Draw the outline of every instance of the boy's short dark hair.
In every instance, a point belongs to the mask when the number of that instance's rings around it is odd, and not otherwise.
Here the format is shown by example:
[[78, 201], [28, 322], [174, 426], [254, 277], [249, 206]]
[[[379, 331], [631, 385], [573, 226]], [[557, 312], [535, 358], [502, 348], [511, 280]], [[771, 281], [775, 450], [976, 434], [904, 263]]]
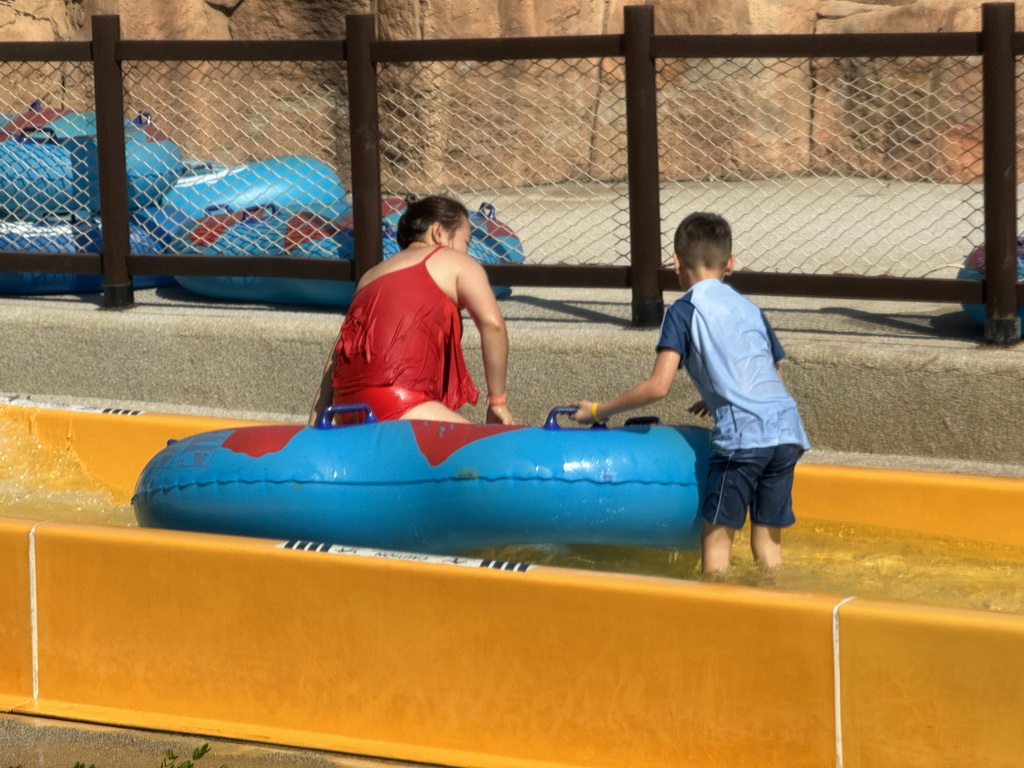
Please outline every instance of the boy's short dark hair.
[[693, 268], [724, 269], [732, 252], [732, 236], [730, 224], [720, 215], [708, 212], [694, 212], [685, 217], [677, 228], [674, 239], [674, 251], [684, 265]]

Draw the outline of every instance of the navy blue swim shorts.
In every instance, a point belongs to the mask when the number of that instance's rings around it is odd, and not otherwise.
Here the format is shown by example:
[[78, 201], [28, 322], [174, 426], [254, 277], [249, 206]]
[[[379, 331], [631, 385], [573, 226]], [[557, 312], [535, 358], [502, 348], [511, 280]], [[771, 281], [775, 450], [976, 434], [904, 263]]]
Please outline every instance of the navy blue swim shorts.
[[736, 450], [728, 454], [711, 453], [707, 489], [701, 512], [702, 516], [710, 523], [738, 530], [743, 527], [749, 507], [752, 522], [762, 525], [783, 528], [792, 525], [795, 521], [792, 506], [792, 491], [794, 468], [804, 451], [800, 445], [787, 444], [773, 447]]

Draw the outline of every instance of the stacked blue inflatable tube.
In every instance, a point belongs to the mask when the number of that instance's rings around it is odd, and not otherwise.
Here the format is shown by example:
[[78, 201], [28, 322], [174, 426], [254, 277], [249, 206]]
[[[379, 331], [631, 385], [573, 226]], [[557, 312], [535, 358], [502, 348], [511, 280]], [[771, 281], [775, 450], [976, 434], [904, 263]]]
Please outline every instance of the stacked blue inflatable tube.
[[[307, 205], [298, 210], [289, 207], [263, 206], [233, 214], [214, 214], [199, 221], [191, 220], [192, 229], [169, 246], [167, 251], [232, 256], [286, 255], [315, 259], [341, 259], [342, 232], [333, 222], [337, 220], [339, 211], [348, 212], [348, 203], [340, 202], [329, 206]], [[199, 295], [243, 301], [311, 305], [349, 306], [354, 292], [354, 282], [343, 281], [247, 276], [201, 276], [179, 275], [174, 278], [180, 285]], [[220, 216], [229, 221], [215, 239], [202, 236]]]
[[[985, 323], [985, 306], [982, 304], [963, 304], [963, 309], [970, 319], [983, 327]], [[964, 267], [959, 270], [957, 274], [957, 279], [984, 280], [984, 273]], [[1024, 307], [1018, 307], [1018, 313], [1021, 319], [1022, 329], [1022, 337], [1024, 337]], [[1019, 275], [1019, 279], [1024, 279], [1024, 275]]]
[[[35, 221], [0, 221], [0, 251], [67, 253], [100, 253], [102, 246], [102, 231], [98, 217], [79, 218], [69, 217], [63, 220]], [[0, 294], [15, 295], [37, 295], [71, 293], [95, 293], [103, 290], [103, 276], [94, 274], [15, 272], [0, 272]], [[160, 252], [161, 241], [167, 234], [152, 221], [153, 211], [147, 209], [135, 213], [130, 221], [130, 246], [133, 252], [143, 253]], [[138, 289], [162, 286], [174, 282], [170, 276], [135, 275], [132, 279], [133, 287]]]
[[707, 468], [710, 432], [699, 427], [635, 426], [610, 429], [569, 429], [456, 424], [441, 422], [390, 421], [324, 429], [286, 425], [250, 427], [205, 433], [171, 443], [148, 463], [137, 482], [133, 502], [140, 525], [156, 527], [282, 539], [300, 539], [367, 547], [450, 554], [509, 544], [600, 544], [689, 549], [698, 547], [700, 506]]
[[[67, 253], [100, 252], [103, 243], [98, 213], [100, 204], [95, 113], [47, 107], [36, 101], [23, 113], [7, 116], [0, 124], [0, 251]], [[142, 112], [135, 120], [125, 122], [126, 153], [130, 217], [130, 246], [133, 252], [160, 252], [159, 243], [165, 233], [153, 223], [154, 208], [183, 171], [182, 155], [174, 142], [152, 124], [148, 114]], [[104, 289], [101, 275], [22, 272], [4, 272], [0, 274], [0, 293], [20, 294], [91, 293]], [[169, 284], [173, 278], [161, 276], [134, 276], [133, 286], [143, 288]]]
[[244, 302], [330, 306], [346, 308], [351, 304], [354, 294], [354, 283], [350, 281], [338, 281], [297, 278], [284, 278], [249, 276], [187, 276], [177, 275], [174, 280], [188, 290], [198, 295]]
[[[165, 249], [169, 252], [232, 256], [284, 254], [313, 258], [354, 259], [354, 230], [350, 204], [344, 199], [345, 191], [328, 165], [310, 158], [288, 157], [253, 163], [240, 168], [216, 170], [181, 179], [165, 198], [166, 204], [161, 216], [168, 222], [165, 229], [176, 233]], [[208, 297], [253, 302], [332, 306], [346, 310], [354, 297], [354, 282], [289, 278], [179, 275], [175, 281], [191, 292]], [[525, 258], [520, 240], [495, 217], [493, 207], [486, 204], [469, 217], [474, 230], [468, 253], [480, 263], [521, 263]], [[396, 197], [382, 201], [382, 242], [384, 259], [400, 251], [396, 238], [397, 222], [406, 205]], [[493, 286], [495, 295], [500, 299], [512, 293], [508, 286]], [[296, 237], [288, 233], [302, 230], [308, 233]]]
[[[0, 134], [0, 208], [7, 217], [39, 220], [67, 214], [81, 215], [99, 210], [99, 186], [95, 113], [73, 111], [36, 126], [11, 127]], [[141, 117], [125, 123], [129, 203], [132, 210], [156, 205], [178, 178], [182, 163], [181, 152], [174, 142], [153, 128], [146, 118]]]
[[[311, 258], [343, 258], [343, 239], [335, 223], [351, 214], [344, 187], [331, 167], [322, 161], [304, 156], [282, 156], [231, 167], [199, 168], [180, 179], [165, 197], [161, 217], [171, 237], [164, 243], [166, 252], [226, 256], [290, 255]], [[176, 275], [175, 280], [186, 289], [198, 295], [231, 300], [290, 304], [348, 306], [355, 286], [346, 282], [295, 278]]]
[[[142, 131], [131, 131], [127, 133], [125, 149], [128, 168], [128, 198], [129, 210], [135, 210], [160, 204], [165, 193], [170, 190], [179, 176], [182, 165], [182, 158], [178, 147], [171, 141], [148, 141]], [[97, 141], [95, 136], [68, 139], [64, 144], [69, 149], [74, 178], [84, 180], [84, 186], [76, 189], [72, 202], [73, 210], [86, 210], [97, 213], [100, 209], [99, 172]]]
[[296, 209], [309, 205], [338, 203], [345, 200], [346, 192], [336, 174], [328, 164], [315, 158], [300, 156], [282, 156], [231, 167], [216, 167], [180, 178], [164, 197], [163, 205], [188, 217], [198, 219], [213, 212], [227, 208], [238, 211], [257, 206], [274, 205]]
[[[964, 267], [960, 269], [957, 275], [958, 279], [983, 280], [986, 266], [986, 247], [982, 245], [973, 249], [965, 260]], [[981, 304], [963, 304], [964, 311], [971, 320], [982, 326], [985, 324], [985, 307]], [[1017, 254], [1016, 277], [1018, 281], [1024, 280], [1024, 237], [1018, 237], [1016, 245]], [[1022, 336], [1024, 336], [1024, 307], [1020, 307], [1018, 311], [1022, 326]]]

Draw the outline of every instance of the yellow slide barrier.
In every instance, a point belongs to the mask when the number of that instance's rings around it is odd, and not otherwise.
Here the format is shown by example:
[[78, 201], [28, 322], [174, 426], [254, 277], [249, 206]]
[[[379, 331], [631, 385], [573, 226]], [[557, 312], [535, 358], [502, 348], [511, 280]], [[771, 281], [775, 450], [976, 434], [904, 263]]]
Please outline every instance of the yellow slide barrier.
[[93, 409], [74, 409], [16, 404], [0, 402], [0, 420], [18, 426], [42, 445], [58, 453], [70, 453], [87, 472], [111, 491], [114, 503], [123, 504], [129, 501], [139, 474], [147, 462], [172, 439], [177, 439], [201, 432], [259, 423], [251, 421], [130, 411], [109, 412]]
[[[1024, 708], [1024, 616], [914, 606], [834, 596], [545, 567], [500, 570], [469, 559], [286, 549], [281, 542], [135, 528], [0, 519], [0, 707], [12, 712], [253, 740], [456, 766], [643, 766], [756, 768], [1017, 766], [1024, 751], [1019, 715]], [[123, 468], [105, 475], [112, 487], [136, 472], [167, 437], [214, 428], [209, 420], [62, 411], [11, 414], [11, 405], [0, 416], [19, 419], [87, 462], [117, 461]], [[801, 509], [820, 518], [816, 493], [835, 511], [843, 473], [830, 485], [825, 467], [798, 477]], [[965, 498], [976, 478], [954, 478], [959, 491], [935, 489], [934, 517], [961, 516], [940, 501]], [[1014, 504], [1021, 510], [1024, 483], [1018, 483]]]
[[943, 535], [1024, 547], [1024, 480], [1017, 478], [971, 476], [912, 471], [808, 464], [797, 465], [793, 505], [807, 516], [819, 519], [880, 526], [915, 532]]
[[33, 632], [30, 595], [34, 586], [30, 584], [29, 539], [32, 523], [0, 517], [0, 609], [0, 709], [9, 709], [31, 700], [33, 695], [32, 676], [32, 656]]

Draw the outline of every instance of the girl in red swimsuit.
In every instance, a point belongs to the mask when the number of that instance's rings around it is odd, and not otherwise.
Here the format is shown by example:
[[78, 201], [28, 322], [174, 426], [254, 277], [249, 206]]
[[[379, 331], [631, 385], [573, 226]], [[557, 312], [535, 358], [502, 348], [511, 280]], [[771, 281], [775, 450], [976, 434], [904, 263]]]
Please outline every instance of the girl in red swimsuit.
[[468, 214], [461, 202], [435, 195], [409, 204], [398, 225], [398, 242], [403, 250], [367, 271], [358, 284], [311, 411], [309, 424], [315, 424], [320, 412], [330, 403], [367, 404], [379, 419], [415, 419], [469, 422], [456, 411], [467, 402], [477, 404], [478, 392], [465, 365], [461, 344], [462, 328], [461, 307], [467, 310], [480, 333], [487, 390], [487, 423], [514, 424], [505, 402], [508, 343], [505, 322], [483, 268], [467, 254], [470, 237]]

